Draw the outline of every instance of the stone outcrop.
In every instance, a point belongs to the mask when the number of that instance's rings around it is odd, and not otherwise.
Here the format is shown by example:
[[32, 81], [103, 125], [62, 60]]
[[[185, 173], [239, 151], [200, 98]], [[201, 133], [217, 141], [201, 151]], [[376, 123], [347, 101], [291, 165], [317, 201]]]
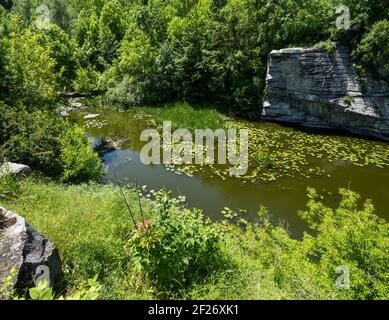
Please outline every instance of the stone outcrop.
[[28, 176], [31, 172], [31, 168], [29, 166], [22, 164], [13, 163], [9, 162], [5, 162], [0, 168], [0, 176], [9, 174], [18, 175]]
[[[13, 268], [17, 269], [13, 284], [13, 288], [21, 290], [35, 286], [39, 280], [46, 279], [48, 283], [51, 287], [56, 287], [60, 284], [62, 276], [61, 260], [58, 251], [52, 243], [36, 230], [20, 216], [4, 208], [0, 207], [0, 286], [4, 280], [10, 273]], [[0, 299], [5, 297], [0, 294]]]
[[389, 86], [387, 82], [372, 75], [367, 75], [366, 81], [361, 82], [358, 77], [349, 53], [346, 47], [339, 43], [335, 43], [335, 49], [331, 54], [320, 48], [294, 48], [272, 51], [269, 58], [268, 72], [266, 81], [265, 100], [262, 111], [262, 119], [267, 120], [291, 123], [309, 127], [338, 129], [357, 134], [389, 140]]

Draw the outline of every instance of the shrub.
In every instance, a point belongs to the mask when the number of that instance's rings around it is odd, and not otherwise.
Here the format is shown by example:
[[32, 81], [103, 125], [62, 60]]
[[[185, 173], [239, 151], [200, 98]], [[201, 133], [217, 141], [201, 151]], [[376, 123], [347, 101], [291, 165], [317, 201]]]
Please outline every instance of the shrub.
[[382, 65], [389, 72], [389, 20], [383, 20], [374, 24], [369, 32], [365, 34], [365, 35], [355, 51], [354, 54], [359, 60], [363, 64], [366, 66], [373, 65], [378, 66]]
[[63, 172], [61, 176], [61, 181], [66, 182], [79, 182], [91, 180], [101, 176], [101, 167], [102, 163], [94, 151], [90, 141], [86, 141], [84, 132], [79, 127], [74, 127], [73, 130], [66, 131], [60, 138], [60, 145], [61, 151], [60, 158], [63, 168]]
[[334, 210], [327, 207], [318, 200], [318, 196], [314, 190], [310, 188], [309, 195], [311, 199], [308, 203], [308, 210], [300, 213], [303, 218], [315, 232], [316, 236], [305, 235], [303, 243], [303, 250], [306, 250], [306, 255], [313, 262], [317, 261], [317, 277], [322, 287], [326, 287], [329, 293], [339, 275], [335, 272], [340, 265], [348, 268], [350, 276], [350, 284], [348, 290], [336, 290], [336, 297], [342, 299], [387, 299], [389, 295], [389, 275], [388, 271], [389, 261], [388, 251], [389, 225], [377, 215], [371, 201], [366, 201], [363, 206], [359, 205], [360, 196], [354, 192], [344, 189], [340, 189], [341, 201], [339, 207]]
[[0, 103], [0, 156], [7, 159], [12, 162], [24, 163], [29, 165], [33, 169], [38, 170], [51, 177], [58, 178], [65, 182], [69, 182], [73, 181], [78, 182], [100, 177], [101, 161], [96, 153], [94, 153], [90, 144], [85, 138], [84, 133], [74, 125], [59, 117], [46, 112], [39, 111], [27, 112], [24, 107], [12, 108]]
[[[327, 207], [315, 190], [309, 188], [307, 209], [298, 213], [311, 229], [301, 240], [291, 238], [287, 230], [271, 224], [266, 211], [259, 211], [261, 224], [249, 222], [244, 230], [234, 225], [227, 225], [230, 231], [226, 233], [227, 250], [230, 257], [239, 268], [232, 279], [228, 280], [230, 273], [219, 278], [216, 288], [227, 288], [234, 279], [239, 279], [234, 291], [226, 296], [218, 294], [218, 299], [246, 299], [270, 298], [273, 294], [278, 299], [354, 299], [358, 300], [385, 299], [389, 297], [388, 273], [389, 259], [388, 251], [389, 225], [384, 219], [379, 218], [370, 200], [361, 205], [359, 195], [349, 190], [340, 189], [341, 200], [339, 206], [335, 209]], [[209, 288], [215, 291], [215, 283]]]
[[331, 40], [326, 40], [328, 41], [322, 41], [315, 45], [315, 48], [319, 48], [324, 50], [329, 54], [335, 53], [334, 52], [336, 48], [334, 44]]
[[130, 238], [130, 250], [136, 267], [161, 290], [175, 290], [187, 287], [223, 265], [223, 261], [220, 249], [222, 238], [221, 231], [218, 226], [213, 224], [208, 220], [204, 220], [203, 216], [199, 210], [188, 210], [176, 205], [176, 200], [170, 198], [168, 193], [161, 191], [156, 194], [157, 210], [150, 224], [140, 225]]
[[9, 93], [3, 97], [11, 104], [15, 104], [15, 102], [19, 102], [32, 109], [49, 105], [55, 102], [59, 95], [58, 80], [63, 70], [56, 70], [56, 62], [53, 57], [54, 55], [52, 47], [48, 43], [47, 38], [42, 34], [35, 33], [32, 29], [18, 30], [18, 21], [14, 18], [16, 32], [11, 32], [8, 42], [5, 71], [7, 80], [6, 85]]
[[76, 79], [73, 83], [73, 88], [79, 92], [87, 94], [91, 94], [97, 91], [98, 90], [98, 86], [99, 74], [93, 67], [94, 66], [89, 66], [86, 68], [81, 68], [77, 69], [76, 74]]

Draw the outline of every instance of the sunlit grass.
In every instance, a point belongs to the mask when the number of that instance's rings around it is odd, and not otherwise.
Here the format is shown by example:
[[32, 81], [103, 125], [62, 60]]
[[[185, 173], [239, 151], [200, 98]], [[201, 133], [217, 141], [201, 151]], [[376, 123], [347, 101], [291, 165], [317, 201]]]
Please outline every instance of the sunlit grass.
[[220, 113], [216, 109], [209, 107], [195, 107], [186, 102], [178, 102], [173, 104], [156, 107], [141, 107], [135, 108], [136, 112], [151, 115], [156, 122], [160, 127], [164, 121], [171, 121], [173, 129], [185, 128], [190, 130], [199, 129], [212, 129], [212, 130], [225, 128], [224, 127], [225, 116]]
[[[81, 185], [66, 185], [28, 178], [20, 182], [20, 191], [16, 197], [7, 201], [0, 200], [1, 205], [25, 217], [27, 221], [56, 245], [63, 260], [63, 268], [70, 291], [78, 288], [79, 284], [97, 275], [103, 289], [100, 295], [101, 299], [157, 299], [162, 298], [197, 299], [344, 299], [388, 298], [388, 291], [386, 280], [386, 246], [388, 224], [375, 215], [374, 208], [368, 200], [361, 209], [357, 204], [359, 196], [348, 190], [340, 191], [343, 195], [340, 207], [334, 211], [313, 200], [318, 196], [312, 188], [309, 195], [308, 211], [300, 212], [300, 216], [310, 220], [320, 208], [326, 215], [317, 227], [318, 236], [305, 235], [303, 240], [291, 239], [287, 230], [270, 225], [265, 208], [258, 212], [264, 224], [250, 223], [236, 213], [231, 212], [228, 216], [240, 218], [232, 224], [225, 220], [218, 222], [221, 239], [220, 254], [228, 263], [182, 289], [161, 292], [136, 268], [131, 251], [129, 237], [134, 225], [121, 195], [120, 189], [112, 185], [87, 184]], [[352, 267], [354, 273], [359, 275], [358, 280], [349, 291], [334, 290], [334, 277], [339, 261]], [[146, 198], [141, 199], [144, 216], [153, 225], [157, 210], [161, 210], [160, 203]], [[141, 221], [137, 195], [133, 189], [125, 189], [124, 192], [137, 222]], [[194, 213], [190, 210], [174, 205], [170, 209], [189, 215]], [[318, 259], [314, 255], [316, 246], [324, 249]], [[179, 227], [188, 230], [190, 223], [185, 223]], [[351, 231], [355, 243], [350, 243], [349, 237]], [[371, 268], [376, 272], [371, 279]], [[172, 284], [176, 275], [171, 273]], [[335, 220], [341, 225], [336, 227]], [[182, 245], [182, 250], [188, 249]]]

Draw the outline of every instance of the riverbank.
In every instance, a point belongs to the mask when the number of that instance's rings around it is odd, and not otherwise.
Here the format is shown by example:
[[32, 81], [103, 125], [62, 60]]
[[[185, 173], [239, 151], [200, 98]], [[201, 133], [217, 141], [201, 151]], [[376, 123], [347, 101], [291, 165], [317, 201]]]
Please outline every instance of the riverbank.
[[[17, 194], [12, 200], [0, 201], [0, 204], [20, 214], [36, 228], [56, 244], [62, 257], [68, 292], [72, 292], [82, 283], [98, 274], [98, 281], [102, 286], [100, 299], [153, 299], [160, 298], [209, 299], [368, 299], [389, 297], [388, 272], [387, 241], [389, 224], [378, 218], [369, 202], [363, 206], [356, 195], [348, 191], [342, 191], [343, 199], [337, 211], [326, 208], [311, 190], [309, 194], [310, 203], [305, 213], [300, 214], [311, 226], [316, 234], [315, 238], [306, 234], [302, 241], [292, 240], [285, 229], [271, 225], [266, 218], [266, 210], [260, 210], [260, 225], [247, 222], [242, 216], [227, 210], [225, 219], [221, 222], [213, 222], [197, 219], [198, 211], [194, 209], [187, 209], [182, 199], [169, 200], [169, 216], [177, 216], [180, 222], [169, 220], [176, 225], [175, 235], [179, 237], [188, 232], [200, 235], [218, 233], [214, 246], [218, 252], [218, 268], [210, 268], [202, 279], [194, 277], [189, 286], [176, 283], [177, 272], [169, 274], [169, 290], [162, 289], [146, 270], [140, 267], [134, 255], [134, 235], [153, 246], [164, 240], [162, 232], [157, 228], [161, 199], [153, 192], [147, 192], [140, 198], [141, 206], [135, 189], [123, 189], [137, 223], [145, 219], [150, 225], [149, 237], [141, 229], [135, 230], [119, 188], [111, 185], [88, 184], [80, 185], [63, 185], [45, 180], [31, 178], [19, 182]], [[335, 283], [337, 278], [336, 267], [346, 264], [351, 274], [350, 290], [337, 289]], [[170, 253], [176, 259], [185, 259], [189, 255], [184, 241], [173, 237], [174, 247]], [[138, 253], [141, 257], [158, 261], [164, 257], [144, 247]], [[189, 260], [187, 264], [180, 265], [180, 269], [196, 272], [191, 266], [195, 261]], [[201, 236], [192, 240], [202, 243]]]

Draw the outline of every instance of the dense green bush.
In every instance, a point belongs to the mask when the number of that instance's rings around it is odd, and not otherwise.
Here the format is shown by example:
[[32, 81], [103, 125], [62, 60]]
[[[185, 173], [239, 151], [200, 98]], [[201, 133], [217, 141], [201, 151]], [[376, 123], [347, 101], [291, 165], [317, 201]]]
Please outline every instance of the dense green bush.
[[265, 83], [267, 57], [271, 50], [293, 45], [310, 45], [329, 38], [335, 19], [335, 7], [331, 1], [324, 0], [304, 1], [267, 1], [239, 0], [223, 1], [199, 0], [182, 3], [181, 1], [152, 1], [144, 5], [132, 5], [130, 12], [137, 17], [136, 23], [128, 24], [126, 35], [120, 44], [118, 59], [113, 60], [111, 70], [104, 75], [105, 89], [110, 100], [130, 105], [157, 103], [181, 100], [200, 103], [212, 101], [236, 113], [247, 114], [248, 111], [257, 110], [260, 104]]
[[186, 288], [196, 281], [200, 280], [224, 265], [224, 261], [221, 252], [222, 230], [208, 220], [205, 221], [200, 211], [180, 208], [175, 201], [165, 191], [160, 191], [156, 196], [157, 205], [156, 210], [150, 221], [145, 221], [139, 224], [137, 230], [130, 239], [129, 248], [136, 267], [161, 290], [173, 290]]
[[[326, 44], [330, 40], [339, 40], [350, 46], [358, 59], [365, 67], [387, 65], [386, 26], [389, 9], [385, 1], [365, 0], [203, 0], [184, 1], [178, 0], [126, 1], [114, 0], [92, 0], [80, 1], [72, 0], [59, 4], [58, 0], [19, 0], [10, 14], [2, 12], [0, 19], [8, 39], [2, 43], [8, 48], [6, 54], [8, 69], [0, 81], [0, 86], [7, 84], [6, 89], [12, 90], [12, 97], [21, 101], [25, 105], [44, 106], [53, 102], [59, 90], [72, 89], [88, 94], [105, 93], [107, 101], [128, 106], [159, 104], [185, 100], [196, 104], [212, 102], [233, 113], [257, 116], [262, 102], [268, 56], [271, 50], [294, 46], [311, 46], [317, 43]], [[48, 30], [37, 30], [34, 26], [37, 15], [33, 9], [44, 1], [50, 6], [52, 24]], [[336, 9], [339, 4], [349, 6], [351, 16], [351, 29], [339, 31], [336, 26]], [[22, 68], [16, 64], [22, 60]], [[0, 73], [4, 63], [0, 62]]]
[[76, 76], [77, 61], [76, 57], [77, 49], [75, 42], [65, 31], [55, 24], [51, 24], [48, 29], [38, 30], [42, 35], [40, 42], [46, 49], [50, 53], [50, 57], [55, 61], [54, 72], [59, 75], [57, 80], [59, 89], [63, 92], [69, 89]]
[[61, 152], [60, 154], [60, 158], [62, 169], [61, 181], [68, 182], [80, 182], [95, 179], [101, 176], [101, 169], [102, 163], [94, 151], [92, 145], [89, 141], [86, 141], [84, 132], [79, 127], [74, 127], [69, 130], [64, 131], [62, 135], [59, 139]]
[[91, 95], [92, 94], [98, 92], [98, 87], [99, 73], [95, 70], [93, 66], [89, 66], [85, 68], [80, 68], [76, 70], [76, 78], [73, 83], [73, 86], [75, 90], [82, 93]]
[[45, 107], [54, 103], [58, 97], [59, 93], [58, 80], [63, 70], [56, 70], [57, 61], [52, 57], [53, 53], [51, 47], [43, 44], [47, 41], [44, 35], [33, 31], [32, 29], [22, 29], [20, 22], [15, 16], [13, 19], [13, 31], [10, 33], [8, 43], [6, 55], [6, 62], [5, 66], [7, 94], [2, 98], [10, 104], [13, 104], [17, 102], [21, 103], [30, 108]]
[[369, 31], [370, 32], [366, 33], [361, 42], [354, 53], [359, 60], [363, 64], [369, 66], [383, 66], [389, 72], [389, 20], [381, 20], [383, 21], [376, 22]]
[[[230, 230], [226, 233], [226, 241], [231, 258], [235, 265], [240, 266], [233, 274], [227, 274], [206, 283], [201, 289], [200, 296], [221, 299], [267, 299], [274, 296], [278, 299], [351, 299], [361, 300], [378, 299], [388, 299], [389, 295], [389, 254], [389, 224], [383, 219], [379, 218], [371, 202], [361, 203], [359, 195], [349, 190], [340, 189], [341, 200], [339, 206], [335, 209], [327, 207], [315, 190], [309, 189], [308, 195], [310, 199], [306, 210], [299, 212], [300, 217], [307, 222], [311, 230], [300, 240], [292, 239], [286, 229], [272, 225], [265, 209], [260, 211], [261, 225], [244, 221], [244, 232], [240, 226], [227, 225]], [[191, 298], [199, 298], [197, 288]], [[231, 282], [235, 288], [231, 293], [229, 289]]]
[[349, 190], [341, 189], [340, 194], [342, 198], [339, 207], [334, 210], [327, 207], [319, 201], [319, 197], [314, 190], [310, 189], [309, 194], [308, 210], [300, 213], [303, 218], [315, 232], [315, 236], [306, 234], [303, 241], [302, 250], [306, 250], [305, 255], [313, 263], [317, 262], [317, 280], [328, 286], [326, 290], [331, 291], [331, 283], [334, 283], [339, 275], [335, 272], [338, 267], [343, 266], [347, 267], [350, 277], [349, 287], [345, 290], [337, 290], [336, 297], [346, 299], [387, 299], [389, 295], [389, 273], [388, 269], [389, 263], [389, 248], [388, 244], [389, 236], [389, 224], [377, 215], [371, 201], [366, 201], [361, 207], [359, 203], [360, 196]]
[[0, 157], [9, 161], [27, 164], [32, 168], [40, 171], [49, 176], [59, 178], [65, 182], [77, 182], [100, 177], [101, 161], [93, 151], [90, 143], [86, 140], [83, 132], [72, 124], [59, 117], [46, 112], [40, 111], [29, 112], [23, 107], [14, 107], [12, 108], [0, 103]]

